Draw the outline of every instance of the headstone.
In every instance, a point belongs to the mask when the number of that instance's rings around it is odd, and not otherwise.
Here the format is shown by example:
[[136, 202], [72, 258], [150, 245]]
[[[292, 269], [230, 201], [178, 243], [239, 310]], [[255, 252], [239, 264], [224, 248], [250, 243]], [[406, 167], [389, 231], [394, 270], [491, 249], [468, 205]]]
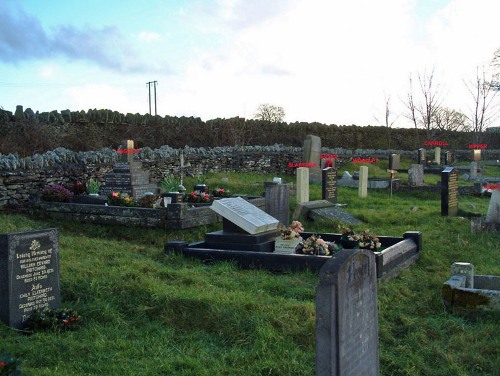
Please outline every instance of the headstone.
[[344, 171], [343, 176], [342, 174], [342, 179], [346, 179], [351, 180], [353, 179], [352, 175], [347, 171]]
[[473, 160], [477, 162], [477, 161], [481, 160], [481, 149], [475, 149], [477, 150], [473, 150]]
[[321, 183], [321, 162], [320, 158], [321, 154], [321, 138], [317, 136], [311, 135], [307, 135], [304, 142], [303, 153], [303, 158], [304, 162], [315, 166], [309, 167], [309, 177], [311, 182], [317, 183]]
[[0, 319], [9, 326], [18, 329], [22, 329], [27, 318], [36, 310], [40, 310], [44, 308], [60, 308], [59, 259], [58, 236], [58, 229], [45, 229], [32, 231], [0, 234]]
[[456, 216], [458, 212], [458, 169], [451, 167], [446, 167], [441, 173], [441, 216]]
[[232, 223], [244, 230], [250, 234], [256, 234], [277, 229], [279, 222], [278, 220], [252, 204], [240, 197], [234, 198], [226, 198], [214, 201], [211, 206], [211, 209]]
[[452, 153], [450, 151], [446, 151], [444, 154], [444, 164], [445, 166], [449, 166], [451, 165], [453, 161], [452, 160]]
[[411, 164], [409, 169], [408, 170], [408, 182], [410, 186], [423, 186], [424, 184], [424, 168], [422, 164]]
[[436, 147], [434, 151], [435, 151], [435, 155], [434, 159], [436, 164], [440, 165], [441, 163], [441, 149], [440, 147]]
[[328, 167], [322, 170], [322, 199], [335, 203], [337, 202], [337, 176], [336, 171], [333, 167]]
[[298, 204], [293, 215], [293, 219], [297, 219], [304, 218], [309, 220], [332, 221], [339, 221], [350, 225], [361, 224], [362, 222], [349, 213], [336, 207], [335, 203], [325, 200], [316, 200]]
[[489, 204], [488, 211], [486, 217], [485, 222], [490, 223], [500, 223], [500, 189], [496, 189], [492, 191], [492, 193]]
[[362, 198], [363, 198], [367, 197], [368, 177], [368, 167], [366, 166], [361, 166], [360, 168], [359, 177], [359, 181], [358, 196]]
[[469, 181], [470, 180], [475, 180], [477, 177], [477, 162], [473, 161], [475, 162], [471, 162], [470, 167]]
[[426, 162], [426, 150], [424, 148], [420, 148], [419, 150], [418, 148], [418, 164], [421, 164], [425, 166]]
[[469, 263], [460, 262], [456, 262], [451, 265], [451, 274], [452, 276], [457, 275], [464, 275], [465, 277], [465, 285], [462, 287], [470, 288], [474, 288], [474, 268], [473, 264]]
[[395, 171], [400, 169], [400, 155], [398, 154], [391, 154], [389, 160], [389, 170]]
[[288, 227], [289, 221], [289, 208], [290, 186], [289, 184], [283, 184], [272, 182], [265, 182], [265, 212], [275, 218], [279, 220], [279, 222]]
[[142, 163], [134, 158], [137, 153], [132, 140], [124, 140], [119, 148], [121, 157], [119, 162], [113, 164], [113, 171], [105, 174], [105, 184], [101, 187], [100, 192], [102, 195], [107, 196], [112, 192], [116, 192], [125, 193], [137, 200], [144, 196], [148, 192], [158, 192], [158, 187], [154, 184], [150, 184], [150, 178], [149, 171], [142, 170]]
[[320, 272], [320, 280], [316, 293], [316, 376], [359, 376], [375, 376], [379, 375], [377, 288], [375, 257], [372, 252], [365, 250], [350, 250], [340, 252], [327, 261]]
[[309, 201], [309, 169], [304, 167], [300, 167], [296, 169], [297, 179], [297, 203], [300, 203]]

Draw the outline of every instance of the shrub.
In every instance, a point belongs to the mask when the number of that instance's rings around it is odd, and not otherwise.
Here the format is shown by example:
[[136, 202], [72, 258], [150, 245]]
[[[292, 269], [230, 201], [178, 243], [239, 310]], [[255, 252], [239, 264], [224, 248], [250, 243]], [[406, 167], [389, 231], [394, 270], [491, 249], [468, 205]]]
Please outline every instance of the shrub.
[[71, 200], [72, 194], [67, 188], [60, 184], [48, 184], [44, 189], [42, 193], [42, 197], [45, 201], [68, 202]]

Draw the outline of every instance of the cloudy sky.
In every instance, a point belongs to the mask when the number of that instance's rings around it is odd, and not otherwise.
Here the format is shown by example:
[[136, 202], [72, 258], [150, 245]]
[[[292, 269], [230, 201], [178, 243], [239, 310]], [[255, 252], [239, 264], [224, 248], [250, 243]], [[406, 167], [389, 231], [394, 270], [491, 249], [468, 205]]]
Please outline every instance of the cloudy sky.
[[[500, 10], [500, 0], [109, 0], [0, 0], [0, 107], [13, 112], [17, 104], [38, 111], [103, 109], [143, 114], [149, 111], [147, 82], [157, 81], [157, 109], [159, 115], [196, 116], [204, 120], [238, 116], [252, 118], [259, 104], [268, 103], [284, 107], [287, 122], [302, 121], [334, 124], [379, 125], [382, 120], [386, 97], [390, 97], [394, 118], [404, 112], [403, 101], [409, 89], [409, 76], [433, 71], [445, 106], [467, 112], [473, 103], [464, 83], [473, 78], [478, 67], [488, 69], [495, 50], [500, 48], [498, 21]], [[404, 116], [399, 116], [394, 126], [405, 126]]]

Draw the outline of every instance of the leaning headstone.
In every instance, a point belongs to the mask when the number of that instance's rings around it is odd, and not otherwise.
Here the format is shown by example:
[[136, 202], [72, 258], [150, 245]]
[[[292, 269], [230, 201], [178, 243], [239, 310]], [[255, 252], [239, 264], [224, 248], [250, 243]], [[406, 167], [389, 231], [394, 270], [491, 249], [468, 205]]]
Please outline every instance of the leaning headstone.
[[470, 167], [469, 181], [470, 180], [475, 180], [477, 177], [477, 162], [473, 161], [475, 162], [471, 162]]
[[322, 170], [322, 199], [335, 203], [337, 202], [337, 176], [336, 171], [333, 167], [328, 167]]
[[424, 184], [424, 169], [422, 164], [411, 164], [409, 169], [408, 170], [408, 182], [410, 186], [423, 186]]
[[240, 197], [234, 198], [227, 198], [214, 201], [211, 206], [211, 209], [232, 223], [251, 234], [255, 234], [271, 230], [276, 230], [278, 226], [279, 222], [278, 220], [252, 204]]
[[361, 224], [362, 222], [349, 213], [336, 207], [335, 203], [325, 200], [316, 200], [298, 204], [293, 215], [293, 219], [297, 219], [304, 218], [309, 220], [328, 221], [342, 222], [351, 225]]
[[290, 186], [289, 184], [283, 184], [276, 182], [265, 182], [265, 212], [272, 216], [280, 221], [283, 225], [288, 226], [289, 220], [289, 208]]
[[297, 179], [297, 186], [296, 190], [297, 194], [297, 203], [309, 202], [309, 169], [305, 167], [300, 167], [296, 169]]
[[441, 163], [441, 149], [440, 147], [436, 147], [435, 150], [435, 155], [434, 159], [436, 164], [440, 165]]
[[446, 167], [441, 173], [441, 216], [456, 216], [458, 212], [458, 169], [450, 167]]
[[426, 150], [424, 148], [420, 148], [419, 150], [418, 148], [418, 164], [421, 164], [425, 166], [426, 162]]
[[500, 223], [500, 190], [496, 189], [492, 191], [492, 193], [489, 204], [488, 211], [486, 217], [485, 222], [490, 223]]
[[321, 183], [321, 162], [320, 158], [321, 154], [321, 138], [317, 136], [311, 135], [307, 135], [304, 141], [303, 154], [303, 158], [304, 162], [310, 165], [309, 170], [309, 177], [311, 182], [317, 183]]
[[372, 252], [365, 250], [341, 251], [327, 261], [320, 272], [320, 280], [316, 293], [316, 376], [343, 376], [352, 375], [375, 376], [379, 375], [378, 321], [377, 300], [377, 286], [375, 258]]
[[32, 231], [0, 234], [0, 319], [7, 325], [16, 329], [22, 329], [27, 318], [36, 310], [47, 308], [60, 308], [59, 258], [58, 235], [57, 229], [45, 229]]
[[362, 198], [363, 198], [367, 197], [368, 177], [368, 167], [366, 166], [361, 166], [360, 169], [359, 177], [359, 181], [358, 196]]

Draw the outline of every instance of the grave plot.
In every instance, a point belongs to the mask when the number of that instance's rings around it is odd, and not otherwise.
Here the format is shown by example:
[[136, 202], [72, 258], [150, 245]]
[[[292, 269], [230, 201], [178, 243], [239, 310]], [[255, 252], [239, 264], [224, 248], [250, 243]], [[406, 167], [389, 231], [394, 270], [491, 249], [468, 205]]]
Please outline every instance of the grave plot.
[[[189, 244], [182, 241], [169, 242], [165, 246], [165, 252], [180, 252], [186, 256], [200, 259], [204, 262], [209, 263], [217, 261], [234, 261], [242, 268], [259, 268], [277, 272], [310, 270], [317, 273], [325, 263], [332, 258], [341, 257], [342, 251], [329, 256], [308, 255], [291, 253], [287, 254], [274, 252], [275, 240], [279, 233], [277, 220], [253, 205], [241, 199], [231, 198], [218, 201], [213, 209], [223, 217], [223, 230], [205, 234], [205, 240]], [[408, 231], [401, 237], [379, 236], [383, 248], [382, 252], [374, 252], [376, 263], [376, 275], [379, 280], [386, 280], [393, 277], [416, 261], [420, 255], [422, 243], [422, 233], [417, 231]], [[326, 241], [340, 241], [341, 234], [318, 234]], [[302, 233], [304, 239], [313, 234]]]

